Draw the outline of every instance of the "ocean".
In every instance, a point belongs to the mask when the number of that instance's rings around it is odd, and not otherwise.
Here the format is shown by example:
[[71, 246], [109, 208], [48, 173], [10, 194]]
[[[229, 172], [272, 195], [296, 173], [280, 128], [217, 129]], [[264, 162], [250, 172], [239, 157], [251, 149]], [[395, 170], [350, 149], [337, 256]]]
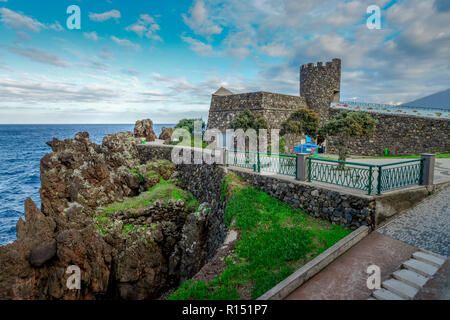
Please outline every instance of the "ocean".
[[[108, 134], [127, 131], [133, 131], [134, 124], [114, 124], [112, 125], [0, 125], [0, 246], [7, 244], [16, 240], [16, 223], [24, 214], [24, 201], [29, 196], [40, 207], [40, 198], [39, 194], [40, 184], [40, 160], [46, 153], [51, 152], [51, 148], [44, 143], [51, 141], [54, 137], [61, 139], [73, 138], [76, 133], [84, 131], [88, 132], [92, 141], [101, 145], [103, 137]], [[163, 126], [173, 127], [173, 124], [154, 124], [154, 132], [159, 135]]]

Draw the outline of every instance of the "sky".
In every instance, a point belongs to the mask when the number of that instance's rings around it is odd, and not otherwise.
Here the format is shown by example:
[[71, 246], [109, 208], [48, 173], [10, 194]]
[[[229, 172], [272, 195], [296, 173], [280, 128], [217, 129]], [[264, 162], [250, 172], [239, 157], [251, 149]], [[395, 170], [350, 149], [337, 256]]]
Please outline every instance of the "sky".
[[[0, 0], [0, 123], [16, 124], [43, 123], [134, 123], [137, 119], [150, 118], [156, 123], [174, 123], [185, 117], [207, 118], [212, 93], [222, 86], [236, 93], [264, 91], [299, 95], [299, 67], [303, 64], [342, 58], [341, 100], [399, 104], [450, 88], [450, 0], [364, 0], [346, 1], [338, 0], [310, 1], [288, 0], [196, 0], [192, 1], [82, 0], [31, 1], [27, 0]], [[381, 7], [381, 29], [369, 29], [366, 24], [370, 4]], [[70, 15], [66, 10], [71, 4], [81, 8], [81, 29], [68, 29], [66, 22]]]

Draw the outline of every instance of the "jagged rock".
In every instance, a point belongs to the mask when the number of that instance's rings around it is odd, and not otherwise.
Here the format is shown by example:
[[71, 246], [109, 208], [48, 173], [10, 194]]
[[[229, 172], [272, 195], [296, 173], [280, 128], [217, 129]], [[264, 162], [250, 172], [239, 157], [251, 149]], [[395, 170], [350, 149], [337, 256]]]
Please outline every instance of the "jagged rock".
[[[197, 213], [191, 202], [180, 200], [158, 200], [138, 209], [116, 211], [111, 214], [104, 229], [98, 228], [97, 214], [102, 212], [101, 207], [139, 194], [162, 179], [181, 179], [176, 166], [166, 160], [147, 162], [138, 151], [139, 144], [131, 132], [107, 135], [100, 146], [92, 142], [87, 133], [78, 133], [74, 139], [59, 140], [55, 139], [47, 143], [53, 150], [41, 159], [41, 211], [29, 197], [25, 202], [25, 219], [20, 219], [17, 224], [17, 242], [0, 247], [0, 299], [102, 299], [106, 298], [139, 299], [157, 298], [164, 291], [179, 284], [180, 276], [184, 279], [198, 270], [206, 258], [206, 251], [212, 251], [211, 238], [215, 231], [207, 229], [216, 222], [209, 220], [208, 210], [202, 205]], [[66, 273], [70, 266], [78, 266], [81, 273], [81, 290], [70, 290], [65, 283], [71, 274]], [[217, 170], [211, 169], [207, 176], [216, 175], [220, 178]], [[212, 185], [205, 185], [206, 190], [212, 190]], [[168, 158], [158, 156], [151, 159]]]
[[158, 138], [159, 139], [167, 141], [170, 141], [174, 130], [175, 129], [171, 128], [162, 127], [161, 132], [161, 133]]
[[156, 134], [154, 133], [152, 120], [148, 119], [143, 119], [145, 120], [138, 120], [135, 125], [134, 132], [134, 136], [137, 138], [144, 138], [148, 141], [155, 141], [156, 139]]
[[56, 252], [56, 240], [53, 240], [51, 243], [35, 248], [31, 250], [29, 260], [31, 265], [35, 267], [40, 267], [46, 263], [48, 261], [55, 256]]

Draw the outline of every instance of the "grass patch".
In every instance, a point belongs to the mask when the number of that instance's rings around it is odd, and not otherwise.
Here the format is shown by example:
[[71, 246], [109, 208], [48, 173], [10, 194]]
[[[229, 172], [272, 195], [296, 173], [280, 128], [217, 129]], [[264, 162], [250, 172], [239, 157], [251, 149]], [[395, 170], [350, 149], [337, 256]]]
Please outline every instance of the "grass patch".
[[235, 289], [241, 287], [249, 288], [252, 299], [256, 299], [303, 265], [350, 233], [351, 230], [312, 217], [301, 210], [295, 209], [284, 203], [253, 187], [247, 186], [234, 174], [229, 174], [224, 179], [222, 186], [222, 196], [228, 200], [225, 215], [225, 222], [229, 228], [235, 228], [241, 230], [241, 238], [237, 241], [233, 256], [226, 259], [226, 269], [211, 282], [195, 281], [187, 281], [169, 297], [170, 300], [185, 299], [205, 300], [210, 299], [239, 299], [240, 295]]
[[189, 192], [182, 189], [175, 185], [174, 181], [171, 180], [167, 181], [161, 178], [160, 182], [151, 188], [146, 192], [136, 197], [130, 198], [122, 202], [116, 202], [108, 206], [103, 208], [103, 213], [108, 216], [115, 212], [127, 210], [144, 208], [154, 204], [157, 199], [167, 204], [170, 199], [186, 201], [189, 209], [195, 211], [198, 207], [198, 202], [194, 196]]
[[[113, 213], [121, 211], [130, 210], [132, 211], [147, 207], [154, 204], [158, 200], [167, 206], [170, 200], [182, 200], [186, 202], [186, 207], [189, 212], [195, 212], [199, 206], [197, 199], [189, 192], [182, 189], [175, 185], [174, 181], [171, 180], [167, 181], [161, 178], [160, 182], [151, 188], [146, 192], [136, 197], [129, 198], [122, 202], [116, 202], [103, 208], [94, 214], [94, 221], [98, 230], [104, 235], [108, 232], [109, 229], [115, 228], [113, 221], [111, 221], [110, 217]], [[127, 225], [125, 226], [121, 226], [123, 231], [126, 234], [133, 230], [133, 225]]]

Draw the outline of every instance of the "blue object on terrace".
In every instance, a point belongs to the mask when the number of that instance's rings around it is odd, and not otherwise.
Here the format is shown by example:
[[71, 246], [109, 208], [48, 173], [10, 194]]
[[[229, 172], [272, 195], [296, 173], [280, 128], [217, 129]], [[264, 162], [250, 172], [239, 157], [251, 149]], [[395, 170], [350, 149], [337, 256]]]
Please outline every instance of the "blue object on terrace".
[[304, 144], [295, 146], [294, 148], [294, 152], [297, 153], [304, 153], [317, 154], [318, 152], [318, 145], [311, 143], [306, 143]]

